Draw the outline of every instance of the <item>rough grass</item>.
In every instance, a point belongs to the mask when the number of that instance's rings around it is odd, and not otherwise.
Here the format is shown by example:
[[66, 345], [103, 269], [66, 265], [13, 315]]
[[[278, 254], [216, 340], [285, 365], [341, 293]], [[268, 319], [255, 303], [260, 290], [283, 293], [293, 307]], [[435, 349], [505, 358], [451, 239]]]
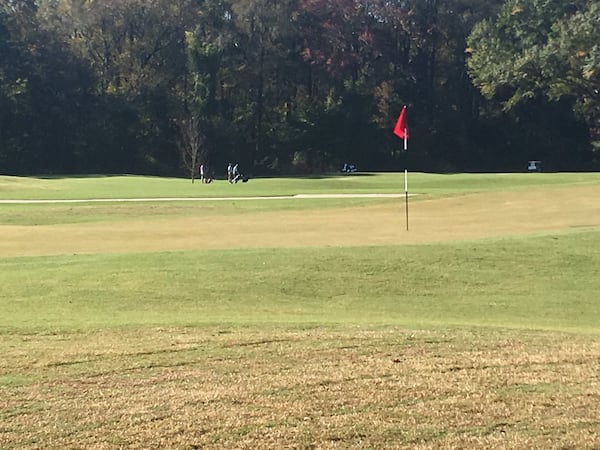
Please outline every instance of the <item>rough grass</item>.
[[597, 370], [600, 348], [598, 341], [571, 335], [486, 330], [324, 329], [291, 330], [166, 328], [65, 334], [5, 335], [1, 371], [19, 374], [0, 376], [3, 384], [0, 400], [0, 446], [7, 449], [21, 448], [418, 448], [597, 448], [600, 428], [600, 381]]

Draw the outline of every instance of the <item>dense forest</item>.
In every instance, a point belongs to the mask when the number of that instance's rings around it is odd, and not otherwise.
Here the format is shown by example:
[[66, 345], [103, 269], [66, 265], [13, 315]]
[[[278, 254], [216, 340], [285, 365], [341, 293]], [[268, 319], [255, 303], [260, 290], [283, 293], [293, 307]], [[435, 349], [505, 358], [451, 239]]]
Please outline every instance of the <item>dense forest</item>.
[[[188, 176], [204, 161], [221, 177], [229, 161], [239, 162], [244, 171], [254, 174], [316, 174], [338, 169], [345, 161], [367, 170], [488, 171], [523, 171], [528, 159], [542, 160], [549, 170], [596, 170], [600, 157], [600, 3], [593, 0], [0, 0], [0, 174], [57, 174], [124, 173]], [[410, 135], [408, 152], [392, 131], [401, 109], [406, 104]]]

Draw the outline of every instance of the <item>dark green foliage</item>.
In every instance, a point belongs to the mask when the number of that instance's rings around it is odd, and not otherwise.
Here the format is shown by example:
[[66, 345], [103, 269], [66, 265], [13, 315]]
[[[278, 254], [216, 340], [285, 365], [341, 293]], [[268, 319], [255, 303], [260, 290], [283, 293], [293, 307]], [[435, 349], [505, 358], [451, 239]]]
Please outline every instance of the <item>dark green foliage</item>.
[[[571, 1], [521, 0], [509, 0], [502, 8], [497, 18], [479, 23], [469, 37], [469, 70], [475, 83], [484, 96], [499, 103], [505, 111], [515, 116], [520, 122], [519, 128], [528, 127], [531, 138], [526, 137], [522, 144], [529, 147], [535, 141], [542, 152], [554, 155], [563, 148], [563, 154], [557, 159], [563, 161], [563, 166], [581, 164], [581, 159], [589, 159], [591, 155], [585, 156], [585, 143], [589, 148], [588, 131], [594, 141], [600, 142], [600, 55], [598, 49], [600, 38], [600, 7], [597, 2], [586, 0]], [[566, 154], [566, 148], [575, 154]]]
[[[556, 169], [593, 167], [592, 145], [600, 134], [598, 28], [599, 5], [591, 1], [511, 1], [453, 0], [332, 0], [187, 0], [21, 1], [0, 4], [0, 172], [17, 174], [119, 172], [190, 175], [199, 161], [207, 162], [219, 177], [229, 161], [238, 161], [247, 173], [314, 173], [333, 170], [350, 161], [364, 170], [420, 169], [425, 170], [521, 170], [528, 158], [545, 159]], [[402, 105], [409, 105], [410, 145], [407, 154], [391, 131]], [[192, 160], [186, 151], [185, 124], [193, 123], [198, 139]]]

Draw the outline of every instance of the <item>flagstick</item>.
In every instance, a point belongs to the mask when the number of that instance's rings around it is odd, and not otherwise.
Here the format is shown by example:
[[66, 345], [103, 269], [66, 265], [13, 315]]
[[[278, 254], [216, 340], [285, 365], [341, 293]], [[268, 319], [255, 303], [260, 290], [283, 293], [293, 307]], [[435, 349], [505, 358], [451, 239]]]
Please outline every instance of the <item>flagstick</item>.
[[408, 202], [408, 172], [406, 168], [405, 170], [405, 201], [406, 221], [406, 229], [408, 232], [409, 228], [409, 223]]
[[[404, 151], [407, 151], [408, 131], [406, 120], [406, 104], [402, 109], [398, 118], [395, 126], [393, 132], [398, 138], [403, 138], [404, 142]], [[405, 169], [405, 190], [406, 228], [407, 232], [409, 228], [408, 213], [408, 171], [409, 170]]]
[[[406, 222], [406, 231], [410, 230], [409, 229], [409, 223], [408, 202], [408, 172], [406, 168], [405, 170], [405, 200]], [[407, 151], [407, 141], [408, 131], [406, 127], [404, 130], [404, 150]]]

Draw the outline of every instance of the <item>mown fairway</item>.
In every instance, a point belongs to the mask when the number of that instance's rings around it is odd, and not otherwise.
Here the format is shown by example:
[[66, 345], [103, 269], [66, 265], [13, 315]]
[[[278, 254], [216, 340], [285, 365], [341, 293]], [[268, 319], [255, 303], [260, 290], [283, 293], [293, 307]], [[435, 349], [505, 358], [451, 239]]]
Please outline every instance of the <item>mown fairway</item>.
[[[261, 179], [233, 186], [221, 181], [205, 186], [184, 180], [137, 177], [102, 177], [50, 179], [0, 177], [0, 199], [88, 199], [143, 198], [147, 201], [0, 204], [0, 448], [596, 448], [600, 446], [599, 308], [600, 292], [600, 176], [593, 174], [411, 175], [410, 231], [405, 230], [403, 198], [285, 198], [255, 201], [231, 198], [304, 194], [397, 193], [403, 189], [402, 174], [368, 174], [359, 176], [306, 179]], [[179, 198], [172, 201], [150, 201], [154, 197]], [[227, 200], [188, 200], [205, 196]]]

